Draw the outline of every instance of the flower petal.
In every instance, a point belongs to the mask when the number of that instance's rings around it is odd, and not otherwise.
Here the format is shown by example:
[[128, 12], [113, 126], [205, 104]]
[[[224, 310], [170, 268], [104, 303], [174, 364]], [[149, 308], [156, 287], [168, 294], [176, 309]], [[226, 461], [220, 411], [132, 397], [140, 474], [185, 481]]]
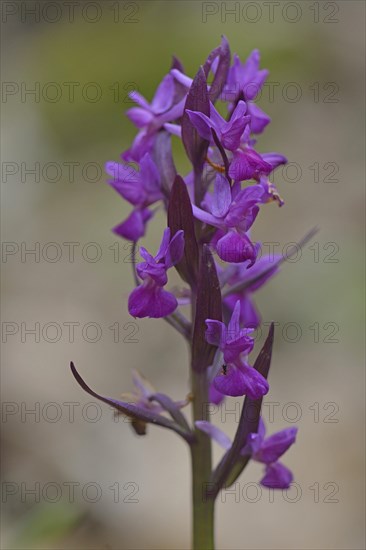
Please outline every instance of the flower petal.
[[134, 107], [127, 110], [126, 113], [127, 116], [135, 126], [139, 128], [143, 128], [147, 126], [151, 123], [154, 118], [153, 114], [149, 111], [143, 108], [138, 107]]
[[245, 377], [242, 373], [236, 366], [232, 365], [228, 365], [226, 369], [226, 374], [220, 374], [214, 378], [213, 383], [216, 390], [225, 395], [236, 397], [241, 396], [246, 394], [247, 387], [247, 383]]
[[231, 316], [231, 318], [228, 325], [228, 338], [230, 339], [234, 339], [240, 336], [240, 313], [241, 309], [240, 300], [237, 300], [235, 304], [233, 312]]
[[248, 103], [248, 112], [251, 116], [251, 120], [250, 127], [251, 125], [251, 130], [254, 134], [258, 134], [262, 133], [266, 126], [271, 122], [271, 118], [261, 109], [254, 103]]
[[279, 489], [288, 489], [293, 481], [293, 475], [291, 471], [282, 464], [278, 462], [266, 466], [266, 471], [265, 476], [261, 479], [260, 484], [268, 488]]
[[272, 166], [272, 170], [273, 170], [279, 166], [288, 162], [288, 159], [284, 156], [278, 153], [272, 152], [267, 152], [269, 153], [265, 153], [261, 154], [263, 160]]
[[159, 199], [163, 198], [160, 188], [160, 175], [156, 165], [149, 153], [146, 153], [140, 162], [140, 180], [143, 187], [148, 195], [150, 203], [154, 202]]
[[249, 260], [253, 264], [256, 257], [256, 250], [253, 244], [246, 235], [239, 235], [237, 232], [229, 230], [224, 236], [219, 239], [216, 246], [219, 257], [224, 261], [232, 263], [240, 263]]
[[295, 441], [297, 432], [298, 431], [296, 427], [290, 427], [274, 434], [265, 439], [256, 455], [255, 454], [255, 459], [261, 462], [268, 464], [277, 461], [287, 450]]
[[223, 347], [226, 341], [226, 328], [224, 323], [216, 320], [206, 319], [206, 323], [207, 329], [205, 333], [205, 337], [207, 342], [211, 344], [219, 347]]
[[112, 231], [117, 235], [131, 241], [135, 242], [145, 235], [146, 225], [147, 221], [153, 216], [153, 212], [152, 212], [147, 209], [139, 210], [141, 209], [134, 209], [125, 221], [114, 227]]
[[201, 112], [196, 111], [192, 111], [188, 109], [185, 112], [187, 113], [191, 122], [202, 138], [210, 141], [212, 136], [211, 132], [211, 128], [215, 128], [213, 123], [208, 116]]
[[231, 191], [230, 185], [226, 177], [220, 174], [217, 174], [215, 180], [214, 187], [214, 191], [212, 199], [211, 207], [211, 211], [214, 216], [219, 218], [223, 217], [227, 214], [232, 200]]
[[151, 109], [155, 114], [159, 114], [169, 109], [172, 103], [174, 94], [174, 79], [171, 74], [167, 74], [163, 79], [159, 85], [156, 91], [153, 99], [151, 103]]
[[150, 110], [150, 106], [148, 101], [136, 90], [132, 90], [134, 91], [129, 92], [129, 98], [136, 103], [141, 107], [144, 109]]
[[170, 236], [171, 232], [169, 227], [168, 227], [166, 228], [165, 228], [160, 246], [155, 258], [156, 261], [162, 260], [165, 256], [167, 252], [169, 246], [170, 240]]
[[105, 166], [106, 171], [113, 179], [108, 180], [108, 183], [124, 198], [134, 206], [142, 204], [145, 198], [145, 193], [140, 181], [139, 173], [131, 166], [111, 161], [113, 162], [107, 162]]
[[142, 318], [146, 317], [155, 318], [161, 318], [170, 315], [176, 308], [178, 304], [174, 295], [166, 291], [161, 287], [157, 285], [150, 285], [143, 284], [133, 290], [129, 297], [128, 304], [129, 313], [134, 317]]
[[213, 384], [210, 384], [209, 391], [209, 402], [215, 404], [215, 405], [219, 405], [225, 399], [225, 395], [220, 392], [217, 390], [216, 389]]
[[258, 399], [267, 394], [269, 390], [269, 386], [268, 382], [257, 370], [250, 366], [244, 363], [236, 363], [245, 381], [245, 394], [249, 396], [252, 399]]
[[140, 395], [144, 397], [147, 401], [153, 394], [157, 393], [155, 389], [151, 384], [140, 372], [135, 369], [132, 369], [132, 377], [133, 383], [138, 390]]
[[209, 422], [207, 421], [196, 421], [195, 424], [196, 427], [208, 435], [216, 442], [227, 451], [231, 447], [232, 443], [229, 437], [221, 430]]
[[271, 165], [263, 160], [260, 154], [248, 147], [244, 150], [239, 150], [235, 153], [229, 169], [229, 175], [236, 181], [242, 181], [252, 179], [258, 179], [261, 173], [268, 175], [272, 170]]
[[166, 254], [165, 265], [167, 269], [179, 263], [183, 256], [185, 243], [184, 236], [184, 231], [179, 229], [173, 237], [170, 242]]

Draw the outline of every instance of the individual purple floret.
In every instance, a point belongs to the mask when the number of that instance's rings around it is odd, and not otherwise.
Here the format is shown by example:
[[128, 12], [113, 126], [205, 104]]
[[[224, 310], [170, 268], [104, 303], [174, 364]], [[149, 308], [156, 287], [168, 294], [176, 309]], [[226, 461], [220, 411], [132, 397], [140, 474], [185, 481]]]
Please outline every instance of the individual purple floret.
[[254, 344], [254, 339], [249, 335], [254, 331], [251, 329], [240, 329], [240, 311], [241, 305], [239, 299], [235, 305], [233, 313], [227, 327], [224, 323], [219, 321], [208, 319], [206, 321], [207, 330], [206, 331], [206, 339], [209, 343], [218, 347], [223, 353], [224, 361], [227, 363], [235, 361], [239, 355], [243, 353], [248, 354], [252, 351]]
[[[244, 443], [240, 454], [243, 456], [249, 456], [256, 461], [265, 464], [265, 474], [260, 483], [267, 488], [280, 489], [288, 489], [293, 479], [292, 472], [281, 463], [278, 460], [296, 440], [297, 428], [295, 427], [288, 428], [274, 434], [265, 439], [265, 426], [261, 417], [259, 421], [258, 433], [250, 434], [247, 441]], [[222, 447], [228, 451], [231, 447], [232, 443], [229, 437], [218, 428], [209, 422], [205, 421], [198, 421], [194, 424], [201, 430], [207, 434]]]
[[210, 106], [210, 117], [200, 112], [192, 111], [187, 109], [187, 113], [192, 123], [197, 130], [201, 137], [209, 141], [212, 141], [212, 130], [215, 130], [216, 134], [224, 148], [231, 151], [235, 151], [240, 146], [240, 140], [245, 128], [252, 118], [249, 116], [244, 116], [247, 110], [247, 107], [244, 101], [239, 101], [229, 121], [226, 121], [218, 112], [212, 103]]
[[135, 242], [145, 235], [146, 222], [154, 215], [147, 207], [155, 203], [163, 198], [160, 182], [160, 174], [154, 162], [149, 154], [145, 154], [139, 163], [140, 167], [139, 171], [128, 165], [111, 161], [106, 164], [106, 172], [113, 178], [107, 181], [124, 199], [134, 206], [134, 209], [127, 219], [113, 229], [114, 233], [122, 237]]
[[239, 263], [249, 260], [251, 265], [254, 264], [256, 256], [256, 249], [247, 234], [255, 219], [259, 211], [258, 203], [262, 201], [264, 191], [262, 187], [258, 185], [252, 185], [238, 192], [232, 188], [226, 178], [221, 174], [217, 174], [210, 208], [212, 213], [203, 210], [194, 205], [192, 206], [194, 216], [198, 219], [221, 230], [216, 243], [217, 252], [220, 258], [226, 262]]
[[268, 76], [269, 71], [265, 69], [259, 69], [260, 61], [260, 54], [258, 50], [253, 50], [252, 52], [244, 63], [241, 62], [239, 56], [235, 54], [233, 65], [230, 69], [227, 80], [227, 85], [224, 89], [223, 96], [224, 100], [233, 97], [234, 103], [236, 98], [241, 97], [248, 102], [248, 112], [251, 116], [251, 131], [256, 134], [261, 133], [271, 120], [269, 116], [260, 109], [253, 101], [257, 96], [261, 90]]
[[128, 305], [129, 312], [132, 316], [141, 318], [146, 317], [159, 318], [168, 316], [177, 308], [178, 304], [176, 297], [171, 293], [164, 290], [167, 280], [167, 270], [175, 265], [181, 260], [184, 250], [184, 234], [182, 230], [178, 231], [170, 240], [170, 229], [166, 228], [164, 232], [160, 247], [155, 257], [151, 256], [145, 248], [141, 247], [139, 252], [145, 261], [138, 264], [136, 268], [139, 276], [143, 281], [141, 285], [135, 288], [129, 296]]
[[129, 94], [130, 98], [139, 106], [130, 108], [126, 113], [129, 118], [140, 130], [130, 148], [123, 155], [124, 160], [131, 161], [139, 161], [145, 153], [151, 151], [157, 131], [167, 123], [181, 117], [183, 113], [185, 102], [185, 97], [175, 103], [176, 91], [175, 82], [173, 76], [168, 73], [163, 79], [158, 87], [151, 103], [148, 102], [138, 91], [134, 91]]
[[[205, 335], [207, 342], [218, 347], [222, 351], [224, 363], [220, 372], [215, 374], [213, 381], [213, 388], [221, 394], [231, 396], [238, 396], [247, 395], [253, 399], [258, 399], [267, 393], [269, 389], [268, 381], [255, 369], [248, 364], [245, 358], [252, 351], [254, 344], [254, 339], [250, 337], [251, 329], [240, 329], [240, 301], [237, 301], [231, 318], [227, 328], [223, 322], [211, 319], [206, 320], [207, 331]], [[220, 396], [213, 395], [213, 400], [218, 401]]]

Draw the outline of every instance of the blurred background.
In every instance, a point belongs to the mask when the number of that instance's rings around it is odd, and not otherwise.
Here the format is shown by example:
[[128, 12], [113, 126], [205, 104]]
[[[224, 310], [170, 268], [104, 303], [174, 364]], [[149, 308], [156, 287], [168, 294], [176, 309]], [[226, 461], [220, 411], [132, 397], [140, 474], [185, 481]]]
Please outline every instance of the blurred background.
[[[123, 112], [131, 106], [127, 93], [136, 88], [149, 100], [169, 68], [172, 54], [178, 55], [191, 77], [225, 33], [234, 51], [244, 60], [253, 48], [260, 48], [263, 67], [270, 69], [269, 83], [257, 102], [273, 119], [257, 146], [259, 151], [279, 151], [290, 159], [289, 168], [277, 172], [274, 179], [286, 203], [280, 210], [274, 203], [262, 209], [253, 236], [279, 254], [317, 224], [320, 232], [256, 297], [264, 324], [273, 319], [278, 323], [274, 356], [264, 415], [270, 433], [294, 424], [299, 427], [298, 441], [283, 460], [295, 473], [296, 485], [287, 492], [269, 492], [256, 485], [261, 475], [261, 465], [251, 463], [231, 493], [225, 492], [217, 503], [217, 547], [224, 549], [364, 549], [364, 232], [364, 3], [356, 1], [318, 2], [279, 2], [107, 1], [99, 2], [2, 2], [2, 269], [2, 437], [3, 459], [2, 502], [3, 548], [92, 549], [186, 549], [190, 543], [190, 477], [188, 448], [170, 432], [151, 427], [146, 437], [137, 437], [125, 421], [81, 391], [67, 367], [72, 359], [89, 384], [100, 393], [118, 398], [123, 392], [132, 390], [130, 368], [140, 369], [159, 390], [181, 400], [188, 392], [187, 348], [165, 321], [132, 320], [127, 313], [127, 296], [133, 286], [129, 244], [116, 238], [109, 230], [127, 216], [130, 208], [105, 183], [104, 162], [118, 159], [136, 133]], [[231, 436], [235, 430], [241, 402], [232, 399], [213, 411], [213, 420]], [[144, 244], [156, 251], [165, 220], [161, 213], [154, 220]], [[177, 146], [177, 166], [189, 169]], [[263, 344], [266, 326], [257, 336], [258, 346]], [[216, 462], [222, 451], [215, 447]]]

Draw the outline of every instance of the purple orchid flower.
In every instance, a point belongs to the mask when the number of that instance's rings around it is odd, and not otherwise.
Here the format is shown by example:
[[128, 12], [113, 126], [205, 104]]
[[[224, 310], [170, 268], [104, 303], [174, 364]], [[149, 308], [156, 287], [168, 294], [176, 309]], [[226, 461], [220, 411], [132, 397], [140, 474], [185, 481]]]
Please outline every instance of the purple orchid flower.
[[229, 169], [229, 176], [236, 182], [252, 179], [259, 181], [263, 176], [267, 177], [270, 173], [280, 165], [287, 163], [287, 158], [278, 153], [272, 152], [259, 154], [253, 147], [257, 141], [250, 138], [249, 126], [244, 131], [241, 140], [241, 146], [234, 152]]
[[254, 331], [251, 329], [240, 329], [240, 301], [237, 300], [230, 320], [227, 327], [223, 322], [215, 320], [209, 319], [206, 320], [207, 329], [205, 334], [207, 342], [218, 347], [223, 353], [224, 360], [226, 363], [233, 362], [242, 353], [250, 354], [254, 346], [254, 339], [249, 335]]
[[226, 178], [222, 174], [217, 174], [214, 187], [214, 191], [210, 207], [211, 213], [203, 210], [194, 205], [192, 207], [194, 216], [198, 219], [221, 230], [216, 241], [216, 249], [219, 256], [223, 261], [234, 263], [240, 263], [250, 259], [250, 265], [254, 264], [256, 257], [256, 249], [247, 234], [255, 219], [259, 211], [258, 203], [262, 202], [264, 191], [262, 187], [257, 185], [251, 186], [237, 192], [237, 188], [232, 188]]
[[240, 100], [231, 116], [230, 121], [226, 121], [218, 112], [212, 103], [210, 105], [210, 118], [198, 111], [186, 110], [192, 123], [202, 138], [212, 142], [212, 134], [211, 130], [215, 131], [224, 148], [231, 151], [235, 151], [240, 146], [240, 139], [244, 131], [250, 120], [250, 116], [244, 116], [247, 110], [246, 102]]
[[132, 291], [129, 297], [128, 304], [128, 308], [129, 312], [132, 316], [141, 318], [145, 317], [158, 318], [165, 317], [171, 314], [177, 308], [178, 304], [176, 297], [171, 293], [163, 289], [167, 282], [167, 270], [178, 263], [182, 258], [184, 250], [184, 233], [181, 229], [170, 239], [170, 229], [166, 228], [164, 232], [160, 247], [155, 257], [151, 256], [145, 248], [141, 247], [139, 252], [145, 261], [137, 265], [137, 272], [143, 283]]
[[[233, 396], [238, 396], [247, 395], [253, 399], [258, 399], [267, 393], [269, 389], [268, 382], [259, 372], [249, 365], [241, 357], [242, 354], [248, 355], [252, 350], [254, 345], [254, 340], [249, 336], [252, 331], [252, 329], [240, 329], [240, 301], [238, 300], [236, 304], [230, 321], [227, 327], [220, 321], [209, 319], [205, 320], [207, 328], [205, 336], [207, 342], [218, 347], [222, 351], [224, 362], [221, 373], [217, 373], [213, 372], [213, 389], [224, 395]], [[219, 400], [219, 395], [212, 394], [213, 400]]]
[[247, 102], [248, 112], [251, 116], [251, 131], [256, 134], [262, 133], [265, 128], [271, 121], [270, 117], [256, 105], [253, 101], [261, 90], [268, 76], [269, 71], [265, 69], [259, 70], [260, 60], [260, 51], [254, 50], [243, 64], [235, 53], [233, 65], [230, 69], [227, 80], [227, 84], [223, 93], [223, 98], [228, 99], [234, 95], [233, 100], [236, 101], [236, 98], [242, 96]]
[[164, 126], [164, 124], [180, 118], [183, 114], [186, 97], [184, 97], [175, 103], [176, 95], [176, 88], [174, 79], [171, 74], [167, 74], [158, 87], [151, 104], [137, 91], [130, 92], [129, 97], [139, 106], [129, 109], [126, 114], [129, 118], [140, 130], [135, 139], [131, 147], [123, 155], [124, 160], [131, 161], [129, 160], [138, 161], [147, 152], [151, 151], [157, 131]]
[[135, 207], [127, 219], [113, 229], [114, 233], [122, 237], [135, 242], [145, 234], [145, 228], [147, 221], [154, 215], [147, 207], [163, 198], [160, 183], [160, 176], [157, 167], [149, 154], [145, 154], [140, 163], [140, 170], [138, 171], [131, 166], [111, 161], [106, 163], [106, 171], [112, 178], [108, 182], [122, 197]]
[[[265, 426], [262, 418], [260, 418], [258, 432], [250, 434], [240, 453], [243, 456], [250, 455], [253, 460], [265, 464], [265, 474], [260, 483], [267, 488], [280, 489], [285, 489], [289, 488], [293, 478], [292, 472], [281, 463], [278, 460], [296, 440], [297, 428], [295, 427], [288, 428], [274, 434], [265, 439]], [[222, 447], [227, 451], [231, 448], [232, 443], [229, 437], [217, 427], [206, 421], [196, 421], [195, 424], [199, 429], [207, 434]]]

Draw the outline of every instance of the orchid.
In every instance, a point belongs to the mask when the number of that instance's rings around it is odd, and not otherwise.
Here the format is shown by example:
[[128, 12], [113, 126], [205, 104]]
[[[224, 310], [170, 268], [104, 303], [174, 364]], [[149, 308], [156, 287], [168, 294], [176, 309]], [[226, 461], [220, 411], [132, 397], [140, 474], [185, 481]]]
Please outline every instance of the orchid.
[[254, 49], [247, 59], [245, 63], [242, 63], [238, 55], [234, 55], [234, 60], [233, 65], [230, 69], [227, 80], [227, 84], [223, 93], [224, 97], [230, 97], [234, 90], [234, 99], [242, 97], [248, 102], [248, 112], [251, 117], [251, 122], [252, 132], [256, 134], [261, 133], [270, 122], [271, 118], [259, 108], [253, 101], [261, 90], [269, 73], [266, 69], [259, 70], [260, 58], [260, 52]]
[[[192, 546], [193, 550], [214, 550], [214, 505], [219, 492], [232, 484], [252, 459], [265, 465], [265, 474], [260, 484], [269, 488], [288, 488], [293, 480], [292, 473], [278, 460], [295, 441], [297, 428], [289, 428], [267, 438], [261, 416], [262, 401], [269, 390], [268, 377], [274, 342], [274, 322], [270, 325], [267, 337], [256, 358], [252, 359], [254, 344], [253, 329], [260, 326], [260, 315], [254, 303], [254, 294], [278, 272], [281, 264], [298, 250], [289, 249], [285, 257], [261, 255], [261, 247], [252, 234], [260, 210], [263, 217], [273, 201], [284, 204], [270, 178], [273, 171], [288, 160], [280, 153], [259, 153], [254, 135], [262, 133], [271, 119], [253, 102], [269, 73], [259, 67], [259, 52], [255, 49], [243, 64], [236, 54], [232, 65], [229, 43], [223, 36], [221, 44], [211, 52], [194, 77], [186, 75], [179, 60], [174, 58], [170, 72], [164, 77], [150, 102], [136, 90], [129, 95], [136, 105], [127, 111], [127, 116], [139, 130], [130, 148], [122, 154], [122, 162], [109, 161], [106, 165], [109, 185], [133, 207], [129, 217], [113, 229], [115, 234], [132, 242], [133, 256], [139, 251], [143, 261], [131, 263], [134, 285], [128, 297], [127, 309], [134, 318], [161, 318], [187, 342], [190, 359], [189, 377], [190, 387], [183, 390], [184, 399], [174, 399], [158, 391], [137, 371], [133, 372], [134, 391], [117, 399], [103, 396], [91, 389], [71, 362], [71, 372], [84, 391], [130, 419], [132, 428], [138, 436], [146, 435], [148, 424], [166, 428], [180, 436], [189, 447], [192, 465], [192, 505], [193, 509]], [[245, 395], [233, 442], [210, 422], [209, 404]], [[166, 226], [159, 228], [157, 216], [153, 219], [162, 242], [155, 256], [140, 244], [157, 209], [166, 214]], [[172, 140], [181, 139], [190, 167], [186, 174], [180, 174], [175, 163]], [[212, 464], [211, 439], [217, 441], [226, 451], [216, 466]], [[174, 267], [181, 280], [177, 285], [167, 290], [169, 270]], [[191, 403], [193, 422], [188, 419], [181, 409]], [[316, 233], [312, 230], [298, 245], [303, 246]]]
[[114, 228], [114, 232], [118, 235], [135, 242], [139, 240], [145, 234], [146, 224], [154, 214], [147, 207], [162, 199], [163, 197], [160, 184], [160, 176], [156, 166], [150, 155], [146, 153], [140, 162], [140, 171], [137, 171], [129, 165], [113, 162], [106, 163], [106, 173], [113, 177], [109, 182], [112, 187], [126, 200], [135, 207], [132, 212], [126, 220]]
[[213, 380], [213, 386], [221, 395], [236, 396], [247, 395], [253, 399], [258, 399], [267, 393], [269, 389], [268, 383], [264, 377], [254, 369], [246, 363], [242, 356], [246, 356], [252, 351], [254, 344], [254, 340], [250, 336], [252, 329], [240, 329], [240, 301], [238, 300], [236, 304], [227, 328], [223, 322], [210, 319], [206, 319], [206, 340], [211, 344], [216, 346], [222, 351], [224, 363], [221, 373], [217, 373]]
[[164, 317], [172, 313], [178, 306], [177, 300], [173, 294], [163, 289], [167, 282], [167, 270], [177, 264], [180, 260], [183, 254], [184, 246], [184, 240], [183, 231], [177, 232], [171, 240], [170, 237], [170, 230], [168, 227], [164, 232], [163, 238], [159, 249], [155, 257], [151, 256], [145, 248], [141, 247], [140, 252], [145, 261], [137, 265], [137, 272], [139, 276], [143, 281], [143, 284], [134, 289], [129, 298], [128, 305], [129, 313], [135, 317], [151, 317], [155, 318]]
[[157, 132], [167, 122], [180, 118], [183, 113], [185, 101], [185, 96], [176, 102], [176, 88], [174, 82], [174, 78], [169, 74], [164, 77], [157, 89], [153, 99], [150, 104], [137, 90], [130, 92], [129, 97], [139, 106], [130, 108], [126, 113], [129, 118], [140, 130], [135, 139], [130, 149], [123, 154], [123, 159], [138, 161], [146, 152], [150, 152]]
[[[278, 460], [296, 440], [297, 428], [293, 427], [282, 430], [265, 439], [265, 425], [261, 417], [259, 421], [258, 433], [251, 433], [239, 453], [243, 456], [251, 456], [252, 460], [265, 464], [265, 474], [260, 483], [267, 488], [280, 489], [285, 489], [289, 488], [293, 478], [291, 471], [282, 464]], [[207, 421], [196, 421], [196, 427], [208, 435], [222, 447], [226, 450], [230, 449], [232, 445], [230, 438], [218, 428]]]
[[217, 174], [210, 208], [211, 212], [205, 211], [193, 205], [193, 212], [196, 218], [221, 230], [216, 243], [216, 249], [219, 256], [222, 260], [229, 262], [238, 263], [250, 260], [250, 266], [254, 264], [256, 256], [256, 250], [247, 233], [254, 222], [259, 210], [258, 203], [260, 203], [264, 194], [263, 187], [256, 185], [247, 187], [239, 192], [235, 193], [236, 189], [231, 187], [226, 178], [220, 174]]
[[229, 121], [226, 121], [217, 111], [212, 103], [210, 105], [210, 117], [198, 111], [192, 111], [188, 109], [186, 111], [193, 125], [197, 130], [201, 137], [210, 141], [213, 129], [215, 131], [224, 148], [234, 152], [240, 146], [240, 139], [246, 126], [251, 120], [250, 116], [244, 116], [246, 112], [247, 107], [244, 101], [239, 101], [233, 112]]

